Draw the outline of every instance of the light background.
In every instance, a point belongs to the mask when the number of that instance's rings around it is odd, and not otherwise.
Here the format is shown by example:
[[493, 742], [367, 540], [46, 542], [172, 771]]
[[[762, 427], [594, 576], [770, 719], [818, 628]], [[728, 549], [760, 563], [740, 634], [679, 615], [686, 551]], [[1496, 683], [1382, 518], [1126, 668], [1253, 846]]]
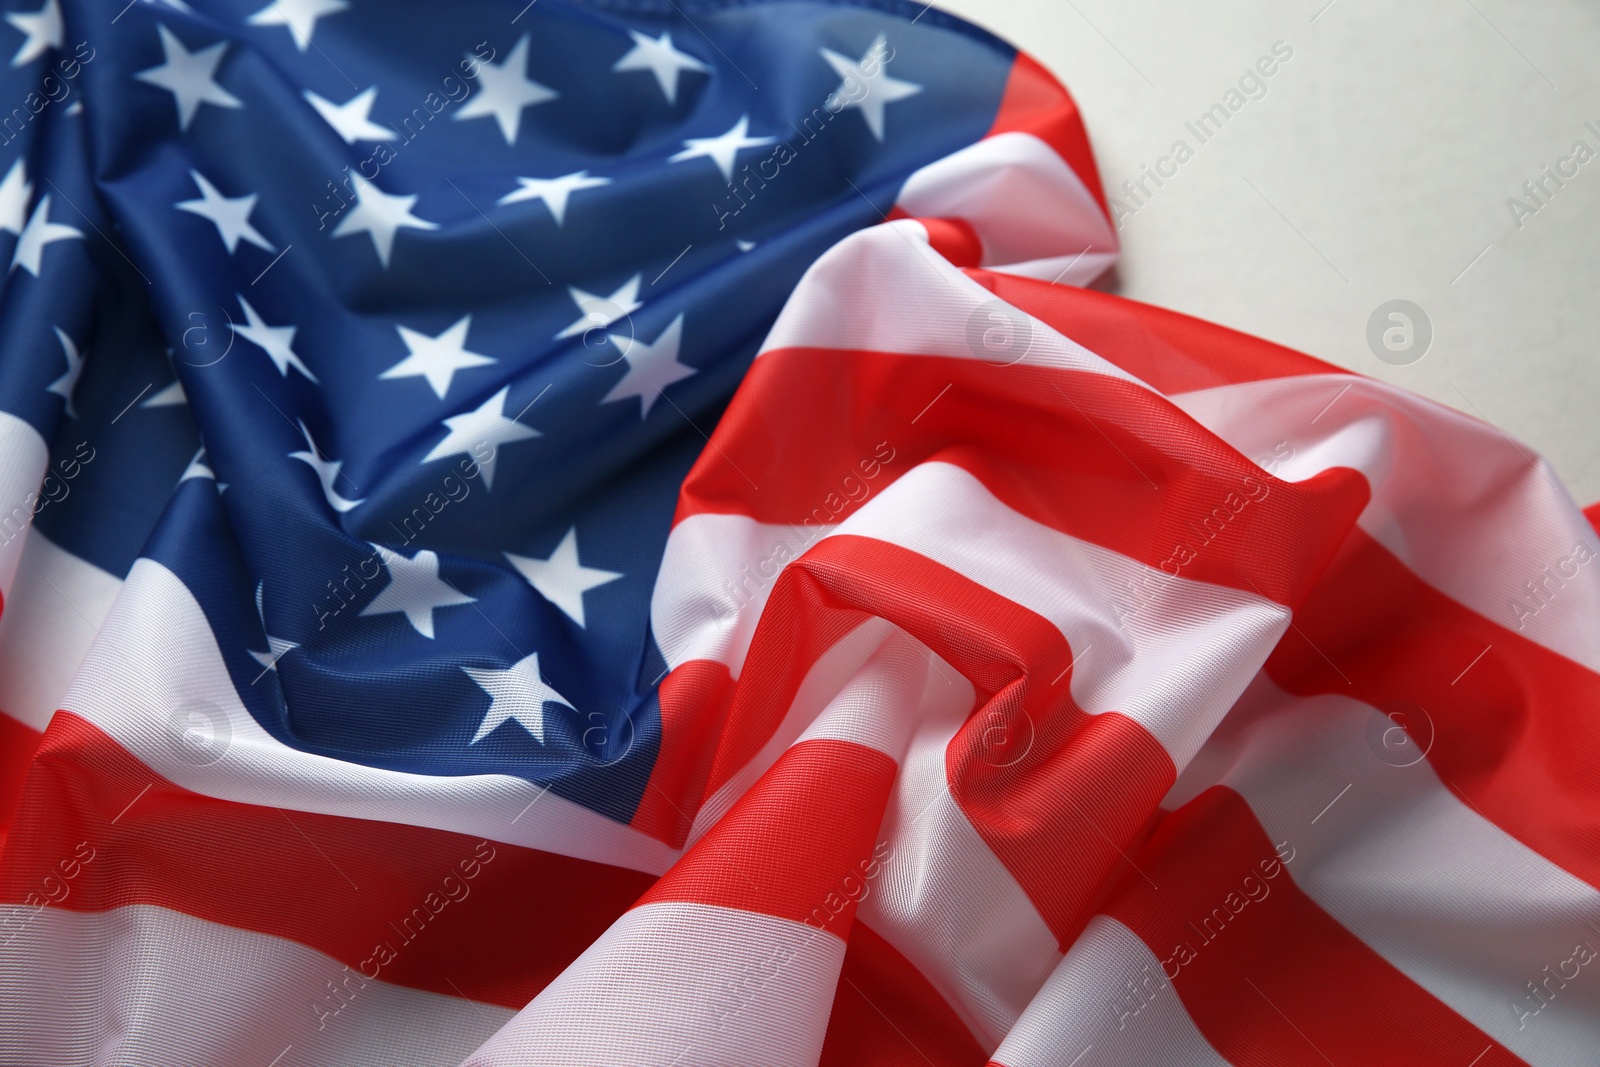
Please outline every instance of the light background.
[[[1485, 419], [1546, 456], [1581, 505], [1600, 499], [1600, 133], [1600, 64], [1600, 5], [1591, 0], [1235, 0], [939, 0], [938, 6], [988, 28], [1037, 57], [1070, 89], [1083, 112], [1107, 191], [1136, 208], [1120, 225], [1124, 251], [1112, 291], [1250, 332], [1401, 386]], [[1366, 343], [1367, 323], [1375, 308], [1392, 299], [1409, 299], [1424, 309], [1434, 329], [1431, 347], [1411, 366], [1391, 366], [1376, 358]], [[1204, 145], [1186, 129], [1281, 39], [1294, 56]], [[1518, 228], [1506, 202], [1582, 139], [1598, 154]], [[1139, 207], [1118, 188], [1168, 152], [1181, 137], [1196, 153]]]

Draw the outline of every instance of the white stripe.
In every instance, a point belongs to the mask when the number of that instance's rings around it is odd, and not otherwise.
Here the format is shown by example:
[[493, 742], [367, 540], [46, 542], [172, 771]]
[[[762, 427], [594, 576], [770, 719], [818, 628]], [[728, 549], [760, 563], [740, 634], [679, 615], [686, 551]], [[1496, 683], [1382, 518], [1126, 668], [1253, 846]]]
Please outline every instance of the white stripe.
[[220, 925], [157, 906], [139, 904], [93, 913], [11, 906], [0, 908], [0, 1003], [0, 1062], [21, 1067], [58, 1067], [75, 1064], [109, 1067], [170, 1067], [175, 1064], [325, 1065], [375, 1067], [458, 1064], [512, 1014], [504, 1008], [402, 987], [364, 977], [330, 957], [293, 941]]
[[723, 663], [735, 679], [739, 676], [757, 624], [780, 570], [833, 527], [764, 525], [747, 519], [697, 514], [679, 523], [669, 535], [651, 601], [651, 632], [669, 668], [697, 659]]
[[[1135, 383], [1137, 378], [1012, 306], [1006, 304], [931, 249], [925, 228], [913, 220], [901, 220], [860, 230], [837, 243], [807, 270], [762, 346], [761, 355], [790, 347], [873, 350], [908, 355], [929, 355], [1089, 371]], [[1023, 338], [1004, 350], [984, 347], [984, 332], [995, 325], [988, 312], [1004, 312], [1010, 337]]]
[[913, 733], [927, 729], [930, 718], [939, 724], [953, 717], [958, 725], [972, 707], [973, 691], [967, 680], [920, 643], [878, 617], [857, 627], [820, 655], [809, 669], [783, 719], [761, 750], [722, 785], [697, 812], [687, 843], [692, 844], [716, 823], [788, 748], [803, 741], [818, 739], [846, 741], [879, 751], [900, 763]]
[[22, 565], [0, 616], [0, 711], [41, 732], [57, 709], [123, 584], [121, 580], [51, 543], [37, 528], [27, 532]]
[[839, 938], [808, 925], [746, 911], [692, 903], [653, 903], [626, 913], [462, 1067], [571, 1067], [743, 1067], [756, 1061], [767, 1067], [814, 1067], [820, 1054], [845, 948]]
[[915, 738], [931, 730], [942, 737], [965, 720], [973, 705], [975, 692], [969, 681], [920, 642], [898, 628], [891, 628], [876, 650], [819, 716], [810, 722], [794, 743], [820, 739], [848, 741], [883, 753], [900, 765]]
[[[1288, 610], [1259, 596], [1171, 575], [1110, 550], [1051, 529], [1012, 510], [963, 468], [935, 462], [920, 464], [869, 501], [833, 532], [866, 536], [907, 548], [958, 572], [1052, 622], [1066, 638], [1074, 660], [1055, 664], [1029, 664], [1042, 688], [1058, 682], [1071, 661], [1071, 696], [1091, 715], [1116, 710], [1137, 721], [1164, 745], [1178, 768], [1186, 764], [1255, 673], [1287, 626]], [[766, 526], [744, 516], [701, 514], [686, 518], [672, 531], [652, 607], [654, 631], [671, 666], [690, 658], [743, 657], [742, 635], [752, 631], [771, 584], [743, 602], [727, 591], [756, 560], [771, 558], [770, 545], [788, 543], [796, 553], [804, 542], [792, 527]]]
[[25, 541], [25, 533], [32, 525], [36, 503], [49, 459], [47, 444], [31, 424], [8, 412], [0, 411], [0, 594], [9, 597]]
[[989, 137], [923, 167], [909, 176], [896, 202], [910, 216], [963, 219], [973, 227], [983, 244], [983, 267], [1082, 286], [1114, 263], [1119, 245], [1113, 228], [1081, 178], [1051, 147], [1031, 133], [1009, 132]]
[[[62, 705], [96, 725], [155, 771], [191, 792], [238, 802], [443, 829], [654, 873], [663, 872], [679, 854], [665, 844], [521, 779], [507, 775], [434, 776], [368, 767], [295, 750], [272, 738], [243, 707], [200, 606], [179, 578], [158, 563], [142, 558], [136, 564]], [[220, 714], [228, 740], [219, 760], [200, 766], [184, 735], [195, 715]]]
[[[1264, 465], [1285, 480], [1301, 481], [1332, 467], [1351, 467], [1364, 473], [1374, 494], [1359, 524], [1426, 583], [1500, 625], [1595, 670], [1600, 670], [1600, 540], [1542, 458], [1488, 425], [1381, 382], [1345, 375], [1312, 375], [1231, 385], [1175, 396], [1173, 401], [1248, 457], [1258, 462], [1294, 451], [1288, 459]], [[1580, 545], [1591, 559], [1567, 567], [1576, 576], [1546, 578], [1572, 556]], [[1531, 600], [1524, 586], [1545, 580], [1547, 596]], [[1512, 607], [1520, 602], [1530, 612], [1524, 615]]]
[[[1143, 1067], [1164, 1063], [1189, 1067], [1230, 1067], [1198, 1030], [1163, 971], [1159, 960], [1129, 928], [1103, 914], [1093, 918], [991, 1059], [1007, 1067]], [[1138, 994], [1127, 993], [1130, 981]]]
[[[1063, 633], [1073, 656], [1070, 686], [1075, 703], [1092, 715], [1115, 710], [1135, 720], [1163, 744], [1178, 767], [1184, 766], [1244, 688], [1286, 628], [1288, 610], [1257, 595], [1177, 577], [1090, 542], [1071, 537], [1013, 511], [965, 469], [945, 463], [923, 463], [901, 478], [837, 528], [838, 535], [857, 534], [896, 544], [935, 561], [1047, 619]], [[1123, 614], [1114, 605], [1132, 582], [1147, 592]], [[1035, 684], [1048, 687], [1052, 679], [1040, 676]]]
[[688, 838], [691, 845], [713, 826], [808, 728], [823, 718], [831, 703], [895, 629], [884, 620], [875, 617], [858, 626], [819, 656], [808, 670], [782, 722], [760, 752], [730, 777], [697, 811]]
[[884, 856], [857, 916], [904, 955], [944, 997], [984, 1047], [993, 1049], [1061, 956], [1054, 937], [1012, 875], [983, 842], [949, 792], [945, 756], [948, 743], [968, 717], [977, 696], [970, 682], [951, 666], [881, 618], [860, 625], [817, 659], [785, 718], [761, 752], [702, 806], [689, 840], [698, 839], [791, 745], [815, 738], [846, 740], [880, 750], [901, 764], [879, 836]]
[[1558, 968], [1581, 939], [1600, 951], [1600, 892], [1529, 849], [1466, 806], [1440, 781], [1418, 747], [1384, 743], [1390, 720], [1368, 705], [1340, 696], [1292, 697], [1261, 675], [1162, 804], [1174, 809], [1217, 781], [1242, 794], [1269, 837], [1296, 849], [1290, 874], [1301, 889], [1345, 928], [1452, 1009], [1531, 1064], [1589, 1064], [1600, 1045], [1600, 958], [1596, 958], [1521, 1027], [1514, 1006], [1538, 1007], [1524, 984]]
[[949, 702], [951, 710], [931, 719], [914, 737], [897, 778], [879, 838], [887, 844], [879, 874], [858, 911], [858, 918], [896, 948], [944, 997], [985, 1049], [993, 1049], [1019, 1016], [1061, 956], [1056, 940], [1014, 877], [986, 845], [949, 792], [946, 747], [965, 720], [975, 695], [968, 683], [964, 693], [940, 693], [956, 688], [935, 678], [928, 695]]

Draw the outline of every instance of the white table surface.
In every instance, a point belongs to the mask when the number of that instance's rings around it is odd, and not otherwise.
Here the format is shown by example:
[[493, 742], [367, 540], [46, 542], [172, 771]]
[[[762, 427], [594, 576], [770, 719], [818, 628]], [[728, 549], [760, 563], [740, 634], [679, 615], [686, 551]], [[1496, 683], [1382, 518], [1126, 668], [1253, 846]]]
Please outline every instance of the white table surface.
[[[1064, 82], [1081, 106], [1107, 190], [1135, 209], [1120, 221], [1124, 255], [1110, 291], [1245, 330], [1399, 385], [1491, 422], [1546, 456], [1581, 505], [1600, 501], [1600, 5], [1592, 0], [1238, 0], [940, 0], [939, 6], [996, 32], [1035, 56]], [[1367, 343], [1367, 322], [1376, 308], [1394, 298], [1421, 306], [1434, 330], [1429, 350], [1408, 366], [1380, 362]], [[1187, 128], [1280, 40], [1294, 53], [1204, 145]], [[1561, 160], [1582, 139], [1597, 154], [1552, 194], [1536, 212], [1515, 219], [1507, 201]], [[1195, 154], [1137, 206], [1119, 187], [1167, 154], [1181, 137]]]

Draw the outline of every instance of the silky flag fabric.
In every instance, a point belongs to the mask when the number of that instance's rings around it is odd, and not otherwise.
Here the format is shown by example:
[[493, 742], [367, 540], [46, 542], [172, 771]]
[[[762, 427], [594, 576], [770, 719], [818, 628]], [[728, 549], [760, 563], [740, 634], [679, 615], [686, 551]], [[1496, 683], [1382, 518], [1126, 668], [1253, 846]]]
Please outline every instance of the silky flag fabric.
[[0, 655], [0, 1064], [702, 1065], [1593, 1064], [1600, 1045], [1599, 540], [1545, 462], [1489, 425], [1270, 343], [1083, 287], [1114, 263], [1118, 244], [1076, 105], [1049, 72], [992, 35], [916, 3], [793, 0], [380, 4], [366, 0], [23, 2], [5, 5], [0, 210]]

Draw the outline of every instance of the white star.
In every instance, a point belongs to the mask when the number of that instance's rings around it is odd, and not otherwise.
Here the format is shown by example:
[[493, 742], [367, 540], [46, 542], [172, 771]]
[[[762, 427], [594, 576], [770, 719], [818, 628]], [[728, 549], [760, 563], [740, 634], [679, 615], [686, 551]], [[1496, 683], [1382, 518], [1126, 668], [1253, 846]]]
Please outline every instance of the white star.
[[19, 157], [12, 165], [0, 183], [0, 229], [20, 235], [27, 217], [27, 206], [31, 198], [32, 184], [27, 180], [24, 159]]
[[647, 418], [649, 410], [667, 386], [697, 373], [696, 369], [678, 361], [684, 315], [679, 314], [651, 345], [632, 337], [611, 335], [610, 339], [617, 345], [628, 365], [628, 371], [603, 399], [601, 403], [637, 397], [642, 401], [642, 417]]
[[215, 82], [215, 72], [228, 45], [227, 40], [192, 53], [163, 25], [157, 25], [166, 61], [163, 65], [139, 72], [135, 75], [137, 79], [173, 93], [178, 112], [181, 130], [185, 130], [203, 103], [232, 108], [243, 107], [242, 102]]
[[520, 188], [501, 198], [497, 204], [504, 205], [536, 198], [544, 202], [558, 226], [562, 225], [568, 200], [573, 192], [610, 184], [612, 180], [601, 177], [591, 177], [586, 169], [559, 177], [546, 179], [519, 177]]
[[268, 5], [251, 15], [248, 20], [249, 24], [256, 26], [287, 26], [299, 50], [305, 51], [310, 44], [316, 22], [320, 18], [346, 10], [350, 6], [345, 0], [271, 0]]
[[[456, 110], [455, 120], [464, 120], [477, 117], [491, 116], [496, 119], [508, 145], [515, 143], [519, 129], [522, 109], [555, 99], [560, 95], [548, 87], [525, 77], [530, 37], [525, 35], [499, 65], [480, 63], [478, 75], [481, 90]], [[475, 56], [468, 55], [468, 62], [479, 63]]]
[[[825, 47], [819, 50], [822, 56], [843, 80], [833, 95], [845, 102], [840, 111], [854, 108], [860, 110], [872, 134], [880, 142], [884, 140], [885, 110], [888, 104], [919, 93], [923, 86], [890, 77], [885, 69], [888, 61], [886, 36], [880, 33], [858, 63]], [[857, 99], [851, 100], [845, 91], [854, 85], [864, 87]], [[872, 74], [866, 73], [862, 68], [871, 65]]]
[[505, 416], [504, 412], [509, 390], [508, 385], [472, 411], [444, 419], [443, 424], [450, 432], [424, 458], [423, 463], [459, 454], [477, 455], [475, 449], [486, 445], [492, 450], [488, 459], [478, 459], [478, 465], [482, 472], [486, 488], [491, 490], [496, 460], [501, 445], [542, 436], [539, 432]]
[[440, 577], [438, 556], [432, 550], [420, 550], [410, 559], [374, 544], [388, 568], [391, 580], [374, 600], [360, 612], [363, 617], [391, 613], [403, 613], [416, 631], [423, 636], [432, 639], [434, 635], [433, 612], [439, 608], [474, 603], [476, 598], [465, 595]]
[[752, 250], [756, 247], [756, 242], [736, 238], [735, 242], [740, 252], [748, 252]]
[[278, 660], [288, 652], [300, 647], [298, 643], [273, 636], [267, 628], [263, 606], [263, 598], [264, 582], [259, 582], [255, 598], [257, 611], [268, 646], [268, 652], [249, 650], [252, 657], [263, 666], [264, 671], [276, 671]]
[[54, 331], [63, 349], [67, 362], [67, 371], [47, 387], [47, 391], [62, 397], [65, 402], [64, 407], [65, 413], [72, 418], [77, 418], [73, 403], [73, 394], [84, 367], [84, 359], [75, 343], [60, 327], [55, 327]]
[[709, 157], [714, 161], [726, 180], [731, 182], [737, 152], [743, 149], [773, 144], [775, 137], [748, 137], [749, 115], [744, 115], [735, 125], [722, 135], [710, 138], [691, 138], [684, 141], [685, 149], [670, 157], [668, 163], [674, 163], [702, 157]]
[[396, 135], [393, 130], [370, 121], [370, 111], [375, 99], [377, 87], [373, 86], [358, 94], [342, 105], [336, 104], [308, 90], [304, 91], [304, 97], [335, 132], [350, 145], [363, 140], [372, 142], [393, 140]]
[[424, 377], [440, 399], [444, 398], [452, 382], [454, 373], [463, 369], [494, 364], [495, 359], [464, 349], [471, 320], [470, 313], [435, 337], [398, 325], [397, 330], [410, 353], [405, 359], [380, 374], [379, 378], [385, 380], [417, 376]]
[[329, 461], [322, 457], [303, 421], [298, 425], [306, 441], [309, 450], [291, 453], [290, 457], [304, 462], [315, 471], [328, 504], [337, 512], [344, 513], [363, 503], [363, 499], [351, 500], [343, 497], [334, 488], [336, 480], [341, 476], [342, 461]]
[[48, 244], [65, 239], [82, 239], [82, 232], [73, 227], [48, 221], [50, 194], [46, 194], [37, 203], [15, 246], [10, 270], [15, 270], [19, 266], [38, 277], [40, 273], [43, 251]]
[[635, 46], [617, 61], [612, 70], [617, 72], [649, 70], [654, 74], [669, 104], [675, 103], [680, 71], [688, 70], [709, 73], [710, 69], [705, 63], [675, 48], [668, 31], [656, 39], [634, 30], [628, 30]]
[[61, 11], [57, 0], [47, 0], [38, 12], [30, 13], [8, 13], [5, 17], [8, 22], [27, 37], [11, 61], [11, 67], [21, 67], [31, 62], [51, 48], [59, 47], [63, 40], [63, 28]]
[[194, 478], [198, 478], [215, 481], [215, 475], [208, 462], [204, 447], [198, 450], [188, 466], [180, 477], [180, 483]]
[[168, 386], [153, 394], [139, 405], [143, 409], [171, 406], [181, 406], [187, 404], [187, 397], [182, 385], [181, 381], [174, 381]]
[[397, 232], [402, 228], [437, 229], [439, 224], [416, 217], [410, 210], [418, 199], [417, 195], [389, 195], [358, 174], [351, 172], [357, 202], [331, 234], [335, 238], [363, 232], [370, 235], [382, 267], [388, 267]]
[[581, 566], [575, 532], [573, 526], [548, 559], [539, 560], [506, 553], [507, 559], [544, 598], [562, 611], [581, 627], [586, 626], [583, 599], [585, 592], [623, 577], [622, 573]]
[[581, 317], [556, 335], [557, 339], [583, 334], [592, 329], [604, 329], [644, 306], [637, 298], [642, 275], [636, 275], [607, 298], [570, 286], [569, 293], [580, 309]]
[[463, 667], [463, 671], [492, 698], [491, 705], [470, 744], [474, 744], [488, 736], [503, 723], [509, 720], [517, 720], [537, 741], [544, 742], [544, 704], [556, 703], [576, 711], [573, 705], [542, 680], [536, 652], [504, 670]]
[[175, 207], [208, 219], [214, 224], [229, 253], [233, 253], [242, 239], [270, 253], [276, 251], [275, 247], [251, 225], [248, 219], [258, 198], [255, 193], [233, 198], [224, 197], [219, 190], [197, 171], [190, 170], [191, 176], [201, 191], [202, 198], [175, 203]]
[[240, 295], [238, 299], [247, 319], [247, 325], [230, 324], [234, 333], [260, 348], [267, 354], [282, 376], [286, 378], [291, 366], [312, 382], [317, 384], [317, 379], [291, 347], [297, 327], [291, 326], [268, 326], [250, 304]]

